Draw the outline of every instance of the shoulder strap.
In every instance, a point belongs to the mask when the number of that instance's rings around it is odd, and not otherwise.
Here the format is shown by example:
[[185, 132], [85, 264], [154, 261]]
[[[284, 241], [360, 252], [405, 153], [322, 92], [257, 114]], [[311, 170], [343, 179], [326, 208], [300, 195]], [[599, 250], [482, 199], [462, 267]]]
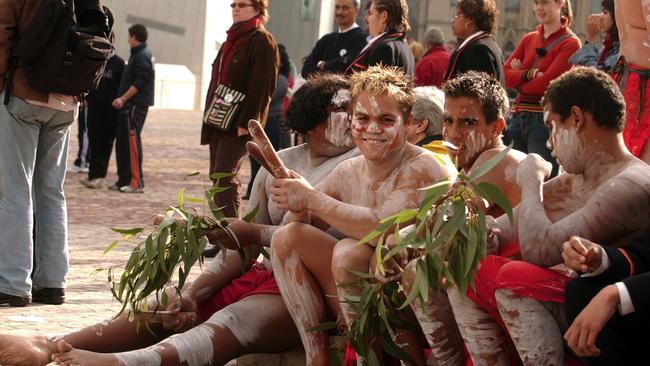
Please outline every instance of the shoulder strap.
[[[574, 35], [571, 31], [557, 38], [552, 42], [544, 48], [546, 52], [544, 56], [548, 54], [550, 50], [566, 39], [571, 37]], [[531, 68], [535, 68], [539, 63], [540, 62], [542, 57], [541, 58], [538, 54], [534, 63], [531, 67]]]

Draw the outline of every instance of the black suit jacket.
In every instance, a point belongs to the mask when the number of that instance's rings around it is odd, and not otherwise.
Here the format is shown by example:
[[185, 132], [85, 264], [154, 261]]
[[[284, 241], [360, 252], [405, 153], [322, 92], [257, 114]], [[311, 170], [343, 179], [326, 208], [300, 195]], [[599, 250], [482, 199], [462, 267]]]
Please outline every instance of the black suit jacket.
[[361, 53], [352, 63], [345, 72], [350, 73], [357, 71], [361, 71], [366, 69], [370, 66], [381, 64], [388, 66], [396, 66], [402, 68], [408, 77], [413, 78], [414, 72], [414, 58], [410, 49], [404, 40], [404, 33], [387, 34], [377, 40], [368, 48]]
[[603, 246], [610, 260], [610, 266], [606, 271], [599, 275], [594, 277], [586, 277], [584, 278], [603, 287], [609, 284], [621, 281], [626, 285], [636, 311], [643, 308], [650, 309], [650, 228], [642, 234], [633, 239], [628, 243], [619, 247]]
[[325, 63], [323, 71], [328, 72], [343, 73], [349, 65], [358, 55], [367, 43], [368, 32], [360, 26], [344, 33], [335, 32], [324, 35], [316, 44], [305, 60], [303, 66], [301, 73], [304, 78], [309, 77], [313, 72], [322, 71], [316, 66], [320, 60], [325, 61]]
[[444, 80], [448, 80], [458, 75], [471, 70], [481, 71], [493, 76], [503, 85], [505, 85], [505, 77], [503, 69], [504, 62], [501, 50], [492, 34], [484, 33], [484, 34], [472, 40], [466, 45], [456, 50], [451, 56]]

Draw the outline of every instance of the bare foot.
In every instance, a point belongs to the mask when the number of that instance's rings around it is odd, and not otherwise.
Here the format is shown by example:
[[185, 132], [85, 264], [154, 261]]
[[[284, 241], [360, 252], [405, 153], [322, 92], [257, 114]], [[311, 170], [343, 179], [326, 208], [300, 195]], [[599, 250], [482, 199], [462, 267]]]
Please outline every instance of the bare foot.
[[73, 348], [71, 345], [63, 340], [59, 340], [56, 345], [58, 352], [53, 354], [52, 357], [53, 364], [61, 366], [123, 366], [116, 357], [111, 354], [97, 353]]
[[49, 362], [51, 353], [56, 352], [55, 344], [44, 336], [28, 336], [6, 335], [0, 335], [0, 364], [4, 365], [27, 366], [44, 366]]

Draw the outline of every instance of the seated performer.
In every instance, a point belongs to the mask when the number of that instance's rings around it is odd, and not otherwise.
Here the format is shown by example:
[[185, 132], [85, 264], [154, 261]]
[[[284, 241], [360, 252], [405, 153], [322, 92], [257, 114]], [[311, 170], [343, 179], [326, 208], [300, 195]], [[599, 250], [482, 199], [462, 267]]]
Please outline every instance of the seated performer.
[[457, 290], [449, 289], [448, 294], [462, 334], [474, 362], [482, 364], [508, 364], [505, 333], [509, 335], [521, 360], [528, 365], [563, 364], [564, 356], [561, 328], [565, 328], [562, 315], [565, 283], [570, 279], [566, 274], [545, 268], [562, 263], [562, 244], [575, 234], [598, 242], [618, 244], [645, 229], [649, 221], [650, 181], [650, 167], [629, 153], [621, 138], [625, 109], [624, 100], [613, 80], [605, 73], [592, 68], [576, 67], [551, 82], [543, 100], [545, 122], [550, 130], [549, 147], [565, 172], [544, 184], [551, 165], [533, 153], [523, 160], [517, 172], [517, 180], [522, 190], [522, 199], [514, 214], [514, 226], [510, 225], [507, 217], [501, 216], [493, 226], [500, 246], [519, 243], [523, 261], [510, 261], [502, 257], [489, 256], [480, 264], [475, 281], [477, 292], [467, 291], [468, 299], [461, 298]]
[[[119, 365], [123, 366], [174, 365], [202, 365], [223, 364], [243, 354], [261, 352], [274, 353], [291, 349], [300, 344], [299, 335], [281, 298], [272, 273], [261, 263], [254, 263], [251, 269], [240, 277], [241, 265], [239, 254], [229, 250], [227, 256], [221, 253], [209, 263], [197, 279], [182, 289], [182, 300], [171, 294], [167, 309], [174, 311], [173, 315], [162, 315], [163, 324], [150, 324], [153, 334], [143, 328], [137, 333], [135, 323], [124, 316], [96, 324], [57, 338], [6, 336], [0, 336], [0, 364], [45, 365], [53, 354], [58, 362], [79, 365]], [[286, 166], [300, 173], [313, 184], [317, 184], [340, 163], [359, 154], [352, 144], [347, 110], [350, 106], [348, 82], [340, 76], [321, 75], [310, 80], [296, 92], [287, 111], [286, 126], [295, 131], [309, 136], [308, 143], [278, 152]], [[268, 200], [271, 178], [265, 169], [261, 169], [255, 181], [250, 203], [252, 208], [259, 204], [259, 210], [253, 224], [232, 218], [229, 225], [243, 246], [270, 245], [271, 234], [281, 222], [285, 212]], [[225, 235], [220, 231], [214, 231], [208, 237], [224, 239]], [[171, 339], [167, 338], [174, 333], [182, 333]], [[249, 257], [256, 258], [258, 250]], [[235, 248], [235, 243], [224, 243]], [[158, 346], [147, 347], [159, 342]]]
[[[337, 242], [351, 245], [375, 228], [381, 219], [407, 208], [416, 208], [422, 198], [418, 188], [427, 186], [452, 174], [440, 165], [432, 153], [408, 143], [406, 137], [408, 127], [412, 122], [411, 110], [414, 102], [412, 89], [401, 70], [374, 66], [351, 76], [353, 107], [352, 129], [353, 141], [363, 154], [340, 165], [326, 178], [318, 191], [297, 175], [295, 179], [275, 179], [271, 198], [282, 208], [297, 212], [293, 217], [318, 224], [320, 228], [301, 222], [293, 222], [276, 231], [272, 240], [272, 263], [280, 290], [300, 333], [307, 356], [307, 365], [330, 365], [330, 353], [326, 332], [310, 332], [309, 329], [323, 322], [326, 317], [326, 303], [332, 313], [337, 314], [345, 304], [339, 304], [336, 285], [331, 272], [332, 252]], [[342, 234], [335, 236], [320, 229], [331, 228]], [[420, 352], [413, 341], [409, 347]], [[373, 250], [368, 249], [367, 262]]]
[[[498, 153], [506, 149], [502, 141], [502, 134], [509, 105], [506, 92], [499, 82], [492, 77], [482, 72], [470, 71], [445, 83], [443, 90], [445, 94], [445, 108], [443, 120], [443, 135], [445, 140], [459, 149], [448, 148], [452, 160], [456, 161], [459, 171], [468, 175]], [[413, 310], [432, 350], [430, 359], [438, 365], [459, 365], [464, 363], [462, 341], [446, 295], [443, 290], [430, 296], [428, 301], [424, 305], [419, 298], [412, 303]], [[476, 182], [488, 182], [497, 186], [502, 190], [512, 206], [519, 204], [521, 197], [521, 189], [516, 181], [516, 172], [519, 165], [526, 155], [516, 150], [510, 150], [506, 156], [492, 169]], [[402, 282], [406, 291], [409, 292], [415, 279], [415, 259], [406, 268]], [[486, 207], [486, 213], [495, 216], [502, 215], [502, 209], [496, 206]], [[501, 255], [513, 255], [512, 248], [501, 248]], [[342, 280], [349, 281], [354, 280], [353, 276], [347, 276]], [[361, 268], [350, 268], [359, 271], [368, 271]], [[336, 273], [346, 273], [340, 270]]]
[[650, 293], [647, 289], [650, 284], [650, 229], [621, 247], [601, 246], [583, 238], [575, 237], [564, 243], [563, 259], [566, 267], [585, 274], [568, 282], [565, 290], [567, 323], [572, 324], [564, 337], [571, 349], [589, 365], [641, 365], [646, 364], [650, 342], [647, 332], [650, 322]]

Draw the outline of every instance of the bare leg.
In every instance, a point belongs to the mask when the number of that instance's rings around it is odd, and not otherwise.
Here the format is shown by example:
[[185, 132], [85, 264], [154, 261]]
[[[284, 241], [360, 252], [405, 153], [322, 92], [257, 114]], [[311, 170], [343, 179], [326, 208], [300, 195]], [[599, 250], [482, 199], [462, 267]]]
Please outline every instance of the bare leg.
[[[525, 365], [562, 365], [564, 358], [564, 344], [560, 328], [551, 312], [541, 302], [534, 299], [519, 296], [507, 289], [498, 289], [495, 294], [500, 313], [506, 325], [521, 359]], [[531, 329], [536, 330], [531, 333]]]
[[277, 295], [254, 295], [246, 298], [219, 311], [204, 323], [188, 331], [161, 343], [141, 350], [112, 354], [95, 353], [76, 349], [65, 350], [65, 345], [60, 345], [65, 352], [54, 354], [55, 361], [64, 365], [93, 366], [130, 366], [189, 365], [193, 366], [223, 364], [243, 354], [256, 352], [275, 353], [291, 349], [299, 344], [299, 336], [281, 297]]
[[479, 366], [486, 365], [509, 365], [509, 361], [506, 350], [506, 343], [505, 336], [494, 319], [484, 310], [465, 297], [461, 298], [459, 291], [454, 287], [447, 289], [448, 297], [462, 336], [469, 352], [475, 365]]
[[[411, 307], [423, 331], [432, 351], [428, 361], [429, 363], [441, 366], [452, 365], [464, 365], [463, 348], [462, 339], [448, 299], [446, 294], [442, 289], [435, 292], [429, 291], [429, 300], [424, 304], [421, 299], [417, 298], [412, 302]], [[405, 292], [408, 294], [415, 280], [416, 270], [416, 261], [412, 260], [406, 267], [402, 278], [402, 282]]]
[[323, 293], [333, 313], [338, 313], [339, 307], [336, 289], [330, 268], [333, 248], [337, 241], [334, 237], [312, 226], [300, 223], [291, 223], [281, 228], [274, 233], [272, 240], [272, 266], [283, 298], [300, 334], [306, 354], [307, 365], [330, 365], [329, 341], [326, 332], [310, 332], [309, 329], [325, 321], [326, 317], [326, 311]]
[[[348, 271], [352, 270], [362, 272], [372, 271], [371, 265], [375, 249], [367, 245], [356, 245], [357, 241], [352, 239], [344, 239], [337, 243], [334, 249], [332, 264], [332, 273], [337, 284], [337, 288], [342, 314], [347, 324], [350, 324], [357, 316], [352, 306], [346, 303], [344, 299], [349, 296], [360, 296], [362, 289], [357, 285], [358, 277]], [[424, 360], [420, 340], [416, 332], [401, 329], [396, 332], [396, 342], [406, 353], [410, 355], [415, 364], [424, 364]], [[408, 323], [415, 323], [415, 317], [409, 311], [403, 314], [403, 320]], [[357, 354], [358, 364], [363, 363], [363, 358]]]

